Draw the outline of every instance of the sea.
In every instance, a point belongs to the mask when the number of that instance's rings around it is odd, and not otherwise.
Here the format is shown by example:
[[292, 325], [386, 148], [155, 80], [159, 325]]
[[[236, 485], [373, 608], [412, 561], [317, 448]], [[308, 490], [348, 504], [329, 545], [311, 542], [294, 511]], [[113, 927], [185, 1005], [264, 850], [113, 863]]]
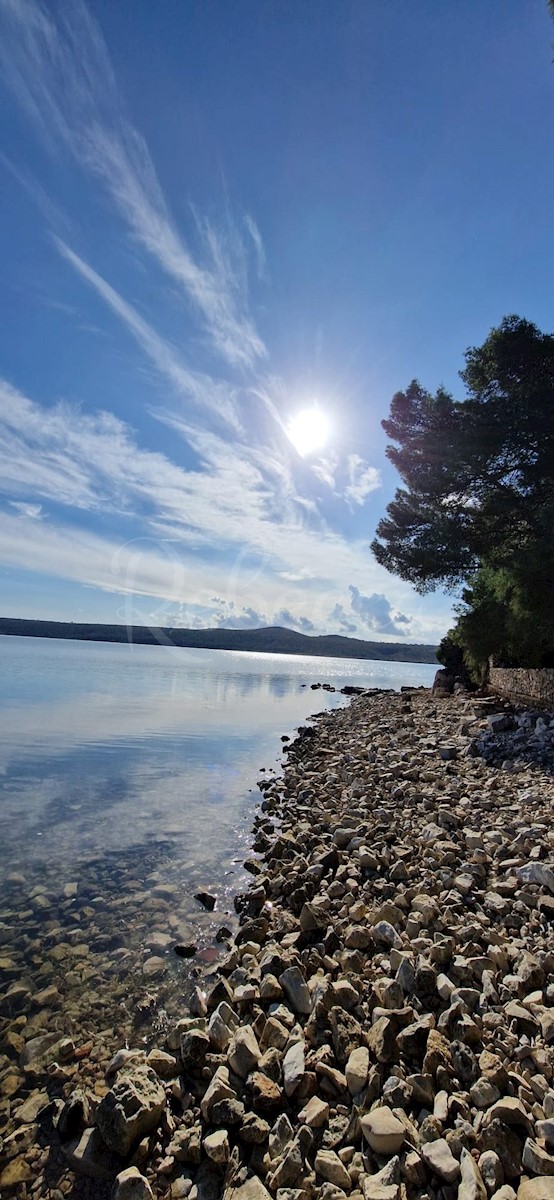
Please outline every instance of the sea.
[[[8, 991], [24, 981], [30, 996], [57, 989], [59, 1000], [49, 1006], [67, 1031], [67, 1011], [78, 1038], [86, 1027], [109, 1027], [131, 1041], [138, 1012], [175, 1015], [186, 983], [217, 958], [236, 922], [232, 897], [250, 881], [243, 864], [251, 854], [252, 822], [262, 796], [256, 783], [281, 769], [285, 741], [317, 713], [348, 703], [339, 690], [346, 684], [369, 688], [432, 685], [434, 665], [0, 636], [0, 939], [5, 947], [0, 965]], [[190, 961], [175, 954], [175, 945], [198, 948]], [[23, 1010], [41, 1032], [40, 1015], [30, 1002]], [[196, 898], [203, 891], [215, 897], [213, 912]]]

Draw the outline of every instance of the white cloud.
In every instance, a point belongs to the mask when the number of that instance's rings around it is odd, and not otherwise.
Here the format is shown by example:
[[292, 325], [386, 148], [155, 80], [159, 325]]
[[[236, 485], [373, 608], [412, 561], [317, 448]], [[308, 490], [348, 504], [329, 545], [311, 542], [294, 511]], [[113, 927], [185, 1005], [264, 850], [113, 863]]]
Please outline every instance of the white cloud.
[[63, 230], [66, 237], [72, 231], [71, 224], [61, 207], [55, 204], [42, 185], [31, 172], [16, 164], [6, 155], [0, 151], [0, 162], [22, 187], [41, 213], [47, 223], [52, 229]]
[[250, 606], [242, 607], [236, 605], [232, 602], [228, 603], [223, 602], [220, 609], [215, 615], [214, 624], [220, 628], [253, 629], [267, 627], [272, 623], [265, 613], [256, 610]]
[[363, 595], [356, 586], [350, 584], [351, 609], [369, 629], [380, 633], [404, 636], [406, 632], [406, 626], [411, 623], [411, 619], [396, 610], [384, 594]]
[[324, 483], [332, 490], [335, 491], [335, 476], [338, 466], [338, 461], [334, 458], [322, 458], [311, 465], [311, 469], [314, 475]]
[[[359, 599], [344, 619], [392, 635], [404, 632], [402, 610], [407, 599], [412, 613], [420, 601], [373, 562], [364, 541], [349, 542], [301, 504], [287, 461], [261, 448], [176, 423], [197, 456], [197, 467], [188, 470], [163, 454], [142, 448], [132, 428], [109, 412], [87, 413], [63, 403], [49, 407], [37, 404], [7, 384], [0, 384], [0, 471], [7, 496], [18, 505], [66, 505], [69, 509], [102, 512], [104, 521], [129, 529], [128, 540], [120, 534], [104, 539], [60, 524], [54, 510], [47, 524], [28, 519], [22, 529], [24, 514], [4, 519], [0, 561], [50, 573], [54, 562], [60, 576], [130, 596], [151, 596], [162, 602], [200, 604], [216, 614], [215, 596], [265, 615], [266, 623], [286, 623], [296, 613], [296, 627], [307, 629], [306, 619], [325, 632], [330, 610], [345, 593], [348, 580], [357, 579], [363, 591], [354, 590]], [[424, 641], [434, 637], [432, 618], [423, 614], [414, 626]], [[390, 609], [383, 608], [382, 589], [391, 595]]]
[[348, 464], [349, 483], [344, 492], [345, 499], [355, 505], [362, 505], [369, 494], [381, 487], [381, 475], [379, 470], [369, 465], [357, 454], [353, 454], [348, 457]]
[[278, 611], [273, 615], [271, 624], [295, 629], [302, 633], [311, 634], [315, 632], [315, 627], [313, 622], [305, 616], [300, 616], [296, 615], [286, 608]]
[[266, 256], [261, 234], [257, 225], [253, 218], [250, 214], [246, 214], [244, 220], [245, 226], [252, 240], [255, 250], [257, 265], [257, 270], [259, 278], [263, 278], [266, 267]]
[[36, 520], [42, 518], [43, 514], [42, 505], [19, 501], [9, 501], [10, 506], [19, 513], [20, 516]]
[[357, 454], [351, 454], [347, 457], [345, 465], [336, 455], [328, 455], [319, 459], [311, 468], [314, 475], [329, 488], [338, 499], [345, 500], [351, 509], [363, 505], [369, 494], [381, 487], [382, 482], [380, 471], [366, 462]]
[[204, 219], [200, 225], [204, 262], [197, 260], [172, 221], [147, 145], [126, 115], [100, 29], [81, 0], [54, 0], [47, 9], [36, 0], [3, 0], [0, 9], [0, 62], [6, 81], [49, 147], [60, 140], [80, 165], [102, 183], [134, 240], [151, 255], [159, 267], [181, 288], [191, 306], [201, 318], [215, 348], [230, 363], [248, 368], [267, 352], [249, 314], [243, 247], [236, 231], [229, 238]]
[[337, 603], [329, 614], [329, 622], [338, 627], [338, 632], [342, 634], [353, 635], [357, 634], [357, 626], [346, 613], [344, 607], [341, 603]]
[[123, 322], [144, 352], [148, 356], [162, 376], [168, 380], [179, 394], [194, 402], [201, 409], [211, 411], [235, 430], [240, 428], [233, 397], [233, 390], [229, 385], [213, 379], [208, 375], [190, 371], [185, 365], [176, 350], [154, 330], [120, 294], [60, 239], [54, 238], [55, 243], [60, 253], [70, 264], [94, 289]]

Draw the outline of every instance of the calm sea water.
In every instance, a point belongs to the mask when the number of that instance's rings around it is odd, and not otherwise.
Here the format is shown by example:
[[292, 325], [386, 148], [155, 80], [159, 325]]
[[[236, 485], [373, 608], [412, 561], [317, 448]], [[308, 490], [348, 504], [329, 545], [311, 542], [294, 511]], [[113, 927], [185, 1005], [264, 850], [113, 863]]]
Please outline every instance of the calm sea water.
[[37, 859], [56, 863], [62, 872], [84, 858], [162, 839], [177, 840], [187, 861], [192, 858], [210, 874], [212, 861], [233, 853], [252, 808], [249, 789], [254, 788], [260, 767], [273, 767], [281, 752], [280, 734], [290, 734], [314, 712], [346, 702], [340, 694], [309, 690], [312, 682], [398, 688], [405, 684], [431, 684], [436, 668], [426, 664], [386, 664], [380, 662], [9, 637], [0, 637], [0, 872]]
[[[278, 770], [282, 753], [281, 734], [292, 735], [313, 713], [347, 702], [338, 692], [310, 691], [313, 682], [396, 688], [433, 682], [433, 665], [395, 664], [262, 654], [0, 637], [0, 933], [4, 949], [0, 987], [22, 983], [31, 990], [24, 1001], [28, 1035], [55, 1027], [81, 1041], [101, 1029], [105, 1044], [153, 1037], [159, 1024], [181, 1014], [184, 991], [198, 970], [208, 969], [225, 926], [234, 928], [233, 896], [249, 879], [242, 865], [248, 854], [261, 769]], [[33, 996], [53, 984], [59, 994], [52, 1011], [35, 1004]], [[189, 963], [175, 955], [174, 944], [193, 941], [200, 951]], [[217, 896], [215, 912], [206, 912], [194, 897], [205, 888]]]

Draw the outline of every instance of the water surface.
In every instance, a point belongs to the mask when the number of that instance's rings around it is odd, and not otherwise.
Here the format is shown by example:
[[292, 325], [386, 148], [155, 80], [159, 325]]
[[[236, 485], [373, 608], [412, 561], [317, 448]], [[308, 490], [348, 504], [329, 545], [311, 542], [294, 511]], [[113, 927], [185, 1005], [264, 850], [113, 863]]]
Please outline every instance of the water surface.
[[232, 849], [232, 832], [250, 811], [244, 801], [260, 767], [275, 763], [281, 734], [289, 734], [314, 711], [345, 702], [340, 693], [312, 692], [308, 685], [318, 680], [339, 687], [347, 683], [371, 687], [431, 682], [435, 668], [425, 664], [400, 664], [208, 650], [0, 637], [0, 868], [47, 857], [63, 871], [88, 856], [165, 837], [181, 839], [208, 871], [212, 855]]
[[[146, 989], [176, 1015], [188, 966], [173, 954], [176, 941], [194, 941], [209, 959], [218, 927], [233, 925], [233, 894], [248, 882], [241, 863], [248, 854], [254, 810], [260, 796], [255, 784], [262, 768], [279, 769], [282, 733], [290, 735], [315, 712], [346, 702], [340, 691], [309, 690], [313, 682], [381, 688], [432, 683], [435, 666], [150, 646], [0, 637], [0, 926], [9, 954], [8, 981], [27, 979], [31, 993], [54, 982], [60, 993], [60, 1024], [70, 1016], [76, 1032], [87, 1022], [128, 1026]], [[215, 913], [207, 913], [194, 897], [204, 887], [217, 896]], [[39, 1031], [53, 1015], [34, 1012], [30, 1000], [29, 1017]]]

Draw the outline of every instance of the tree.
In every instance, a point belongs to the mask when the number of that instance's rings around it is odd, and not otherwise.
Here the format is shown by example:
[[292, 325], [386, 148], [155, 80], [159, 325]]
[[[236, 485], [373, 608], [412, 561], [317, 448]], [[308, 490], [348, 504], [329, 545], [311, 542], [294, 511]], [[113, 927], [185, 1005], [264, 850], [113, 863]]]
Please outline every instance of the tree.
[[451, 678], [467, 687], [471, 685], [472, 679], [461, 642], [457, 635], [456, 631], [452, 631], [443, 637], [436, 652], [436, 657]]
[[462, 603], [457, 606], [457, 620], [453, 636], [463, 653], [465, 663], [476, 681], [483, 682], [483, 671], [491, 656], [498, 665], [535, 667], [554, 666], [554, 617], [552, 572], [548, 575], [543, 561], [534, 563], [526, 554], [522, 561], [515, 563], [512, 569], [495, 570], [485, 565], [478, 571], [462, 594]]
[[510, 613], [510, 622], [496, 623], [496, 635], [511, 658], [530, 623], [541, 621], [534, 635], [542, 642], [541, 657], [554, 650], [554, 634], [549, 615], [554, 606], [554, 336], [540, 332], [536, 326], [517, 317], [509, 317], [491, 331], [483, 346], [467, 350], [461, 377], [468, 391], [465, 400], [457, 401], [442, 388], [433, 396], [414, 380], [407, 390], [394, 396], [389, 417], [382, 425], [393, 443], [386, 450], [406, 486], [398, 489], [377, 529], [372, 549], [378, 561], [425, 593], [441, 585], [451, 590], [467, 585], [459, 620], [466, 632], [477, 624], [469, 618], [475, 606], [480, 607], [482, 622], [489, 611]]

